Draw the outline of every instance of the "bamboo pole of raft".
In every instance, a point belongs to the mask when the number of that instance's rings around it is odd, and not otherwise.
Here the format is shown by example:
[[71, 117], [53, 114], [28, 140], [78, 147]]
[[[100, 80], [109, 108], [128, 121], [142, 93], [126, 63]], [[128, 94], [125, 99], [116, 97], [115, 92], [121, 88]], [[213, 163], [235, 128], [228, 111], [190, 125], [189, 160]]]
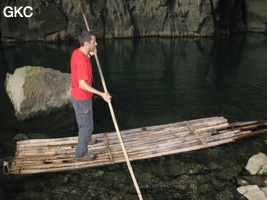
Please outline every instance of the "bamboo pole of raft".
[[[109, 98], [108, 103], [108, 104], [113, 122], [122, 148], [126, 163], [127, 163], [128, 169], [131, 175], [136, 191], [140, 200], [143, 200], [142, 195], [135, 177], [127, 152], [124, 145], [123, 141], [118, 125], [111, 101]], [[105, 93], [109, 93], [108, 92], [105, 81], [100, 64], [97, 54], [97, 52], [95, 49], [94, 54], [95, 58], [100, 76], [103, 88]], [[80, 4], [80, 8], [86, 25], [87, 30], [90, 31], [90, 29], [86, 18], [82, 8]]]

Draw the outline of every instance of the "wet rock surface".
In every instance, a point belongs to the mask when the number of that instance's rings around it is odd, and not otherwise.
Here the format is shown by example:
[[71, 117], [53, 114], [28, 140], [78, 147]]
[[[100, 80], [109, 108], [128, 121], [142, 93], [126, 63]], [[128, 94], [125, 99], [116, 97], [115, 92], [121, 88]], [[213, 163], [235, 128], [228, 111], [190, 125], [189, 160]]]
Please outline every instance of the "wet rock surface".
[[[256, 32], [263, 33], [267, 32], [266, 22], [267, 24], [267, 2], [263, 0], [249, 0], [245, 1], [235, 0], [214, 0], [210, 1], [204, 0], [196, 1], [166, 0], [131, 0], [127, 1], [115, 0], [81, 0], [80, 4], [86, 14], [91, 30], [93, 30], [99, 38], [118, 38], [146, 36], [162, 36], [166, 37], [189, 36], [210, 36], [240, 32]], [[67, 41], [75, 39], [80, 32], [86, 28], [82, 16], [79, 5], [76, 1], [71, 1], [51, 0], [53, 1], [24, 0], [18, 1], [13, 0], [9, 1], [0, 1], [1, 15], [0, 31], [2, 36], [1, 40], [6, 42], [19, 41]], [[4, 17], [2, 11], [5, 6], [17, 7], [24, 6], [31, 6], [33, 9], [33, 16], [29, 18], [15, 17], [10, 18]]]

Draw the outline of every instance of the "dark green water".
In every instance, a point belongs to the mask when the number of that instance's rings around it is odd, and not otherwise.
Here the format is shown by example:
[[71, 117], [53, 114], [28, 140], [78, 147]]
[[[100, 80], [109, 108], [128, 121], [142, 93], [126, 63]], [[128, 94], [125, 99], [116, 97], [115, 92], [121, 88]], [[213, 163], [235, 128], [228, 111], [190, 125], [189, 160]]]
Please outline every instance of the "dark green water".
[[[192, 38], [161, 39], [153, 38], [98, 41], [98, 54], [109, 91], [113, 97], [112, 102], [121, 130], [214, 116], [223, 116], [230, 121], [267, 120], [267, 37], [263, 35], [235, 35], [230, 37], [208, 38]], [[237, 177], [243, 175], [248, 157], [259, 151], [265, 151], [266, 147], [264, 143], [265, 136], [258, 136], [240, 142], [204, 150], [142, 161], [134, 162], [133, 167], [145, 199], [238, 199], [242, 198], [236, 191], [237, 185], [236, 181]], [[51, 114], [30, 119], [20, 122], [16, 120], [13, 108], [4, 90], [3, 86], [6, 72], [13, 73], [16, 68], [28, 65], [42, 66], [57, 69], [63, 72], [69, 72], [69, 59], [72, 51], [76, 48], [78, 44], [60, 44], [21, 43], [12, 45], [4, 45], [1, 50], [0, 77], [1, 82], [0, 95], [1, 100], [0, 113], [0, 159], [14, 155], [14, 143], [12, 139], [17, 133], [34, 134], [39, 133], [44, 134], [48, 137], [76, 136], [76, 124], [72, 108], [66, 108]], [[0, 176], [0, 190], [2, 199], [137, 199], [127, 168], [124, 164], [110, 167], [58, 173], [42, 174], [23, 176]], [[95, 105], [95, 133], [114, 130], [107, 105], [100, 101]], [[95, 67], [95, 77], [97, 88], [101, 89], [98, 73]]]

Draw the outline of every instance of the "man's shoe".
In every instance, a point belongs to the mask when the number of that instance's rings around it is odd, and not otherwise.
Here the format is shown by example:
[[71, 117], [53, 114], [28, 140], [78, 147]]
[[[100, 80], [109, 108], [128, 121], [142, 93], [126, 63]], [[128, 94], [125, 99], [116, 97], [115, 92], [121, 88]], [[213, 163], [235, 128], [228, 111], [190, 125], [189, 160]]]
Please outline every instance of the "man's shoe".
[[75, 158], [76, 161], [92, 161], [96, 159], [96, 155], [92, 154], [87, 154], [86, 156], [79, 158]]
[[97, 144], [98, 142], [98, 140], [96, 139], [91, 139], [88, 144], [91, 145]]

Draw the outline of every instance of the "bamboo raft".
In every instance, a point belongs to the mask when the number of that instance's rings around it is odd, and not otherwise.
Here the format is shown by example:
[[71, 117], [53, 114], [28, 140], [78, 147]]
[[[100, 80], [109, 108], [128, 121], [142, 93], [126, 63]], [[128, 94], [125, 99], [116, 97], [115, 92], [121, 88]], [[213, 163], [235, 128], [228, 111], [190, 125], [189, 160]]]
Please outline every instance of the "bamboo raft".
[[[253, 121], [229, 125], [227, 121], [224, 117], [213, 117], [168, 124], [121, 131], [122, 136], [130, 161], [145, 159], [174, 154], [206, 148], [236, 141], [236, 140], [262, 133], [267, 132], [267, 122], [263, 122]], [[49, 139], [38, 139], [26, 140], [17, 142], [17, 149], [15, 157], [10, 166], [10, 172], [13, 174], [29, 174], [49, 172], [55, 172], [88, 168], [111, 165], [117, 163], [123, 163], [125, 160], [120, 143], [115, 132], [95, 134], [91, 137], [100, 141], [94, 145], [88, 145], [89, 152], [93, 152], [97, 155], [97, 159], [93, 161], [76, 161], [74, 158], [75, 150], [77, 143], [77, 137], [72, 137]]]

